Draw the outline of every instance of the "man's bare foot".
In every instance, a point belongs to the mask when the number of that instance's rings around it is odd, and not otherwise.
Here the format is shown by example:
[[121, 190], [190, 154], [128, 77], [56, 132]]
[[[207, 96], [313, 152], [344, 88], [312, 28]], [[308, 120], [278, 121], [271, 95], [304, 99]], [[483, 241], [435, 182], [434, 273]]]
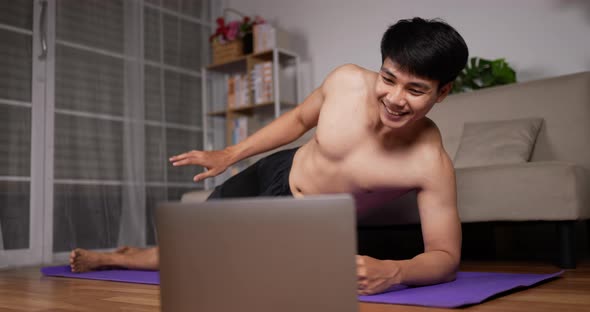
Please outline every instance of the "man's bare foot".
[[96, 252], [78, 248], [75, 248], [70, 254], [70, 263], [71, 271], [79, 273], [94, 270], [102, 266], [109, 265], [108, 260], [109, 254]]
[[72, 272], [85, 272], [98, 269], [107, 269], [122, 268], [142, 270], [158, 270], [159, 266], [158, 247], [142, 248], [124, 246], [118, 248], [112, 252], [101, 252], [91, 251], [79, 248], [75, 249], [71, 252], [69, 261]]

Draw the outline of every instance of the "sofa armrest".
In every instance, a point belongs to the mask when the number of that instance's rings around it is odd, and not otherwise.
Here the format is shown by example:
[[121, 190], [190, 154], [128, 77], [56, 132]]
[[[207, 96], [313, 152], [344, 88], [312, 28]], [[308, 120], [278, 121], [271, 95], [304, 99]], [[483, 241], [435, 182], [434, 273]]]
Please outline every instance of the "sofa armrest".
[[189, 203], [192, 202], [205, 202], [208, 197], [211, 194], [212, 190], [196, 190], [198, 191], [194, 191], [188, 192], [183, 194], [181, 198], [181, 202]]

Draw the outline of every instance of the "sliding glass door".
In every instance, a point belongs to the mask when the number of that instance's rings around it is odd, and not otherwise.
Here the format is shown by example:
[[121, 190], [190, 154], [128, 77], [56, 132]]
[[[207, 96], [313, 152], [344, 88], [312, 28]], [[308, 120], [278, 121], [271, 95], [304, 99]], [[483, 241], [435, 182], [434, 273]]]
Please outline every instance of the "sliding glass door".
[[191, 181], [195, 170], [171, 167], [167, 160], [169, 156], [186, 150], [203, 148], [203, 140], [200, 68], [208, 63], [207, 37], [211, 30], [211, 0], [2, 0], [0, 4], [0, 92], [0, 267], [45, 262], [64, 262], [72, 248], [107, 250], [123, 244], [142, 246], [156, 244], [153, 214], [157, 201], [179, 200], [182, 193], [204, 187]]
[[39, 3], [31, 1], [0, 1], [0, 67], [2, 71], [0, 78], [0, 267], [31, 264], [40, 261], [42, 256], [42, 203], [43, 193], [42, 186], [43, 172], [42, 167], [44, 151], [43, 135], [45, 55], [40, 50], [40, 21], [35, 18], [45, 13]]

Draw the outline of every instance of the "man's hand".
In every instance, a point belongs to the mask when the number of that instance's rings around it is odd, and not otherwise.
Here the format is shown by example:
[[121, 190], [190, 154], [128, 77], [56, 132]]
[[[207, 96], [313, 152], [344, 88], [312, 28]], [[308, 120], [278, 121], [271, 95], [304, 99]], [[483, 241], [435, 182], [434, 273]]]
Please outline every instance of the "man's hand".
[[193, 150], [170, 158], [169, 160], [173, 166], [177, 166], [194, 165], [201, 166], [207, 169], [206, 171], [195, 176], [193, 180], [197, 182], [207, 178], [215, 176], [225, 171], [232, 163], [232, 152], [227, 148], [223, 150], [207, 151], [199, 151]]
[[356, 255], [358, 285], [358, 295], [368, 295], [380, 293], [386, 291], [394, 286], [398, 285], [400, 280], [400, 267], [395, 261], [387, 260], [380, 260], [367, 256]]

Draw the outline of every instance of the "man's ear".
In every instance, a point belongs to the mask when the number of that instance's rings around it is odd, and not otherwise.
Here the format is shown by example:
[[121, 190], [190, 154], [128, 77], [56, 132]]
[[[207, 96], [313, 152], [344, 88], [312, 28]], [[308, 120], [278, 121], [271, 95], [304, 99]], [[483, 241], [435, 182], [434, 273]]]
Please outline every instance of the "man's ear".
[[439, 103], [443, 101], [447, 96], [450, 92], [452, 90], [453, 82], [450, 82], [446, 84], [439, 89], [436, 102]]

